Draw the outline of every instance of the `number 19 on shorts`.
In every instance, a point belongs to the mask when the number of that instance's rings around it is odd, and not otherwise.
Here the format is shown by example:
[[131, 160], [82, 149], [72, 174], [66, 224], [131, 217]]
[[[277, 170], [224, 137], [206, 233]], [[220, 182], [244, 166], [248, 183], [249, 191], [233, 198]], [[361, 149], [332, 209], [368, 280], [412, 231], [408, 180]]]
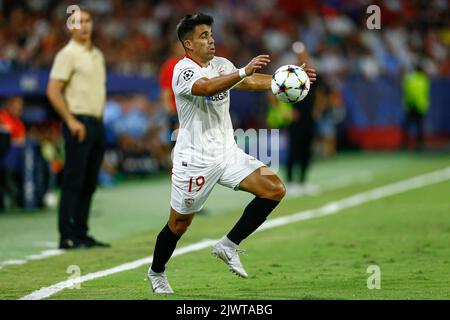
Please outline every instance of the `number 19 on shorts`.
[[193, 187], [195, 190], [195, 192], [199, 192], [203, 187], [206, 181], [204, 177], [205, 176], [200, 176], [196, 177], [192, 177], [190, 178], [188, 192], [192, 192]]

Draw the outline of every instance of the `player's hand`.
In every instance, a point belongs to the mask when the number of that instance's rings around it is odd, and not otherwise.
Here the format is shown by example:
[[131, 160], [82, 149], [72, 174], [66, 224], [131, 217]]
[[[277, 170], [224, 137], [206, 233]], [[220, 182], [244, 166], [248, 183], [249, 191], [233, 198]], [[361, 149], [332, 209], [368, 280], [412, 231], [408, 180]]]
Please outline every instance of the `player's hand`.
[[86, 129], [83, 123], [74, 118], [67, 122], [67, 125], [72, 135], [78, 137], [78, 142], [81, 143], [85, 140], [86, 136]]
[[269, 55], [259, 55], [251, 60], [247, 66], [245, 68], [246, 75], [249, 76], [253, 75], [256, 71], [266, 66], [270, 63], [271, 60]]
[[316, 70], [312, 68], [305, 68], [306, 64], [302, 64], [301, 68], [306, 72], [310, 80], [311, 84], [315, 82], [317, 79], [317, 77]]

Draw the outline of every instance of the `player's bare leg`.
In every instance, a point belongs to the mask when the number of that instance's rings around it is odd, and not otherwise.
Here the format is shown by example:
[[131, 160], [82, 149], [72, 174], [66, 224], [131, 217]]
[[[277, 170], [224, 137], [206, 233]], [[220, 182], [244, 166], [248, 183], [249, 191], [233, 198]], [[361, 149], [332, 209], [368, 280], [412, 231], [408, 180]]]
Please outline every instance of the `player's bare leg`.
[[261, 167], [253, 172], [242, 181], [239, 185], [239, 190], [245, 191], [253, 194], [257, 197], [268, 199], [280, 202], [283, 198], [286, 192], [285, 186], [278, 176], [274, 173], [267, 167]]
[[275, 208], [285, 195], [286, 190], [280, 179], [271, 171], [266, 167], [261, 167], [245, 178], [239, 185], [239, 189], [254, 194], [256, 197], [246, 207], [242, 216], [229, 233], [213, 246], [213, 254], [220, 258], [228, 264], [230, 270], [240, 276], [245, 278], [248, 276], [240, 261], [237, 246], [252, 233], [265, 221], [267, 217]]
[[153, 291], [156, 293], [165, 293], [169, 294], [174, 292], [170, 286], [165, 273], [165, 266], [175, 250], [177, 242], [186, 231], [191, 223], [195, 214], [181, 214], [177, 212], [172, 208], [171, 208], [168, 222], [158, 235], [154, 250], [152, 266], [148, 269], [148, 277], [151, 283]]

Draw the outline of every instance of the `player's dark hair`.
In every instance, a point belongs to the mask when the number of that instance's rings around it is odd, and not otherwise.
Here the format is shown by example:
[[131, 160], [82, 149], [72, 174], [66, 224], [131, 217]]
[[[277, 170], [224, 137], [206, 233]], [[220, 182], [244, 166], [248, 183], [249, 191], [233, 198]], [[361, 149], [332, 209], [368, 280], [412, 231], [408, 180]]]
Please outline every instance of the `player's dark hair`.
[[212, 25], [214, 21], [213, 17], [202, 13], [197, 13], [193, 15], [187, 15], [181, 19], [177, 26], [177, 34], [178, 38], [182, 43], [186, 38], [186, 36], [190, 33], [194, 31], [195, 27], [195, 26], [204, 24], [210, 26]]

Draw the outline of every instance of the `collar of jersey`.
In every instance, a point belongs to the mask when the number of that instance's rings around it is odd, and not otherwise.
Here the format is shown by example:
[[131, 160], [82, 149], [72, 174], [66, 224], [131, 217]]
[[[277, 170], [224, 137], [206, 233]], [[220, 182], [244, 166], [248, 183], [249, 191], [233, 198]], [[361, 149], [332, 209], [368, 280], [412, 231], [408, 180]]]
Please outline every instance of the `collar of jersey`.
[[191, 60], [195, 63], [202, 68], [207, 68], [209, 65], [205, 67], [204, 67], [197, 62], [190, 56], [187, 54], [185, 54], [185, 58], [187, 58]]
[[72, 46], [74, 46], [80, 50], [84, 51], [93, 52], [95, 48], [93, 44], [91, 44], [91, 48], [87, 48], [81, 44], [76, 41], [72, 39], [71, 38], [70, 42]]

